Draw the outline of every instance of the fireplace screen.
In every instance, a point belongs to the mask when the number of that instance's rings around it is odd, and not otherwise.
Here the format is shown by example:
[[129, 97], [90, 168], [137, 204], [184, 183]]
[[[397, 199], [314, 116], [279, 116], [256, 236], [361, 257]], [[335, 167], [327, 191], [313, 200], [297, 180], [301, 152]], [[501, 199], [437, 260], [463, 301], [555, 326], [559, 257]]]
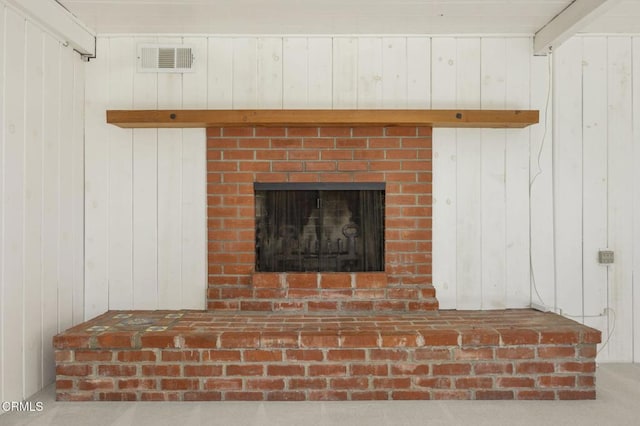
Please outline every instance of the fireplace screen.
[[263, 272], [356, 272], [384, 270], [384, 183], [296, 184], [261, 184], [255, 183], [256, 207], [256, 271]]

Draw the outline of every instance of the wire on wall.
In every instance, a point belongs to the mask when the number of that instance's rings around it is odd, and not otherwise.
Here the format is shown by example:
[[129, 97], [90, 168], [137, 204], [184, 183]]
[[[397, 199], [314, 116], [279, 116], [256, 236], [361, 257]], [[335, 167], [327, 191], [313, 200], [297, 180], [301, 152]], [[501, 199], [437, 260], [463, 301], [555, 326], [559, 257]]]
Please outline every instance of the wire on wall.
[[538, 150], [536, 164], [537, 171], [534, 176], [530, 179], [529, 188], [529, 255], [530, 277], [533, 289], [540, 303], [545, 306], [546, 305], [537, 288], [535, 277], [535, 272], [533, 262], [532, 238], [533, 234], [532, 229], [532, 201], [532, 189], [537, 179], [542, 173], [541, 159], [544, 147], [547, 139], [548, 131], [548, 113], [552, 90], [552, 55], [547, 55], [548, 66], [547, 73], [548, 71], [547, 79], [548, 77], [547, 91], [543, 116], [544, 118], [544, 128], [540, 146]]

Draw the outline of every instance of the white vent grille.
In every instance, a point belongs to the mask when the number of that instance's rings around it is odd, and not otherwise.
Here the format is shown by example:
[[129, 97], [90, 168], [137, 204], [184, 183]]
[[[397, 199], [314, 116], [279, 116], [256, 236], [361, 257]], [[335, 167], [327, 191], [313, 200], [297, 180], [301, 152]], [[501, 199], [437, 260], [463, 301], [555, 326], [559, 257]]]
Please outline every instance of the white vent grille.
[[187, 45], [160, 45], [144, 44], [138, 46], [138, 72], [154, 72], [175, 73], [192, 72], [195, 59], [193, 55], [193, 48]]

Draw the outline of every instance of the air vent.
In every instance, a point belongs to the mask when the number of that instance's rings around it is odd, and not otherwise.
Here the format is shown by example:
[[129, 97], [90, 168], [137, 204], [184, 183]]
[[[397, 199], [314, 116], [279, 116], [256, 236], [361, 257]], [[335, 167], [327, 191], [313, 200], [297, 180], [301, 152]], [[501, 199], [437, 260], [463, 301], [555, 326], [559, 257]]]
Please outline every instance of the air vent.
[[138, 46], [138, 72], [145, 72], [181, 73], [194, 71], [193, 67], [194, 63], [193, 48], [187, 45], [164, 45], [144, 44]]

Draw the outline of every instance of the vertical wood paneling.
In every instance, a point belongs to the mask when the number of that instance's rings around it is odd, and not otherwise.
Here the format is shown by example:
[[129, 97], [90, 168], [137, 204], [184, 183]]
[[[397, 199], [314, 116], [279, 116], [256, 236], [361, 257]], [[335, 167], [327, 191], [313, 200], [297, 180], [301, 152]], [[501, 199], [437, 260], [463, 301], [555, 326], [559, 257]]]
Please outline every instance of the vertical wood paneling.
[[283, 39], [283, 108], [287, 109], [306, 108], [308, 105], [309, 95], [309, 39], [301, 37], [292, 37]]
[[391, 109], [396, 108], [400, 109], [407, 108], [408, 88], [407, 55], [407, 38], [403, 37], [388, 37], [382, 39], [382, 96], [383, 100], [382, 107]]
[[59, 209], [60, 213], [59, 232], [59, 256], [58, 275], [59, 279], [58, 288], [58, 330], [62, 331], [72, 326], [73, 322], [73, 262], [74, 258], [73, 243], [73, 167], [74, 107], [74, 83], [73, 78], [74, 72], [73, 51], [68, 49], [60, 49], [61, 60], [60, 65], [60, 99], [58, 104], [60, 113], [59, 118], [61, 123], [69, 123], [60, 127], [58, 156], [59, 172]]
[[[481, 280], [482, 264], [481, 203], [482, 199], [481, 182], [481, 161], [482, 148], [479, 129], [457, 129], [455, 132], [457, 141], [456, 148], [457, 167], [456, 174], [456, 196], [458, 201], [456, 219], [457, 236], [456, 241], [456, 281], [456, 306], [460, 309], [480, 309], [482, 286]], [[480, 67], [481, 63], [480, 38], [466, 38], [457, 40], [456, 69], [456, 107], [461, 108], [479, 108], [481, 99]]]
[[109, 60], [109, 39], [99, 37], [96, 48], [105, 53], [86, 64], [86, 75], [88, 82], [86, 90], [85, 171], [85, 319], [89, 319], [106, 311], [109, 306], [109, 268], [108, 249], [109, 245], [108, 210], [109, 173], [108, 162], [109, 149], [108, 138], [109, 127], [104, 121], [104, 113], [109, 101], [108, 86], [104, 83], [108, 80]]
[[431, 39], [426, 37], [409, 37], [407, 41], [407, 108], [429, 108], [431, 104]]
[[[85, 101], [85, 63], [76, 57], [72, 57], [74, 65], [73, 82], [74, 82], [73, 119], [72, 164], [72, 216], [73, 284], [73, 323], [77, 324], [83, 321], [84, 315], [84, 227], [85, 220], [84, 207], [84, 163]], [[54, 365], [49, 365], [48, 377], [53, 377], [54, 371]], [[42, 341], [47, 344], [50, 340], [46, 335]]]
[[[158, 219], [158, 129], [133, 129], [133, 135], [132, 169], [133, 183], [132, 193], [133, 199], [133, 217], [133, 305], [135, 309], [158, 309]], [[140, 109], [157, 109], [158, 97], [158, 79], [155, 73], [137, 73], [133, 73], [133, 107]], [[157, 42], [155, 38], [137, 38], [136, 44]]]
[[556, 263], [557, 295], [556, 306], [575, 315], [581, 315], [582, 309], [582, 174], [582, 90], [580, 77], [582, 69], [582, 39], [576, 38], [569, 41], [560, 48], [558, 55], [559, 61], [554, 68], [554, 163], [555, 188], [554, 197], [556, 227], [555, 232]]
[[182, 203], [182, 129], [159, 129], [158, 134], [158, 304], [165, 309], [176, 309], [181, 307], [182, 283], [182, 213], [181, 209]]
[[633, 265], [633, 222], [632, 199], [630, 192], [630, 184], [633, 180], [633, 139], [631, 51], [631, 39], [627, 37], [609, 37], [608, 42], [608, 77], [607, 81], [608, 93], [608, 193], [609, 198], [608, 213], [609, 246], [614, 249], [616, 256], [615, 263], [610, 269], [608, 294], [610, 307], [614, 309], [614, 313], [609, 312], [609, 330], [615, 317], [615, 330], [611, 336], [606, 350], [610, 361], [628, 362], [632, 360], [633, 336], [632, 287]]
[[25, 100], [26, 104], [25, 115], [25, 124], [30, 142], [25, 145], [25, 223], [30, 225], [25, 227], [25, 277], [24, 310], [29, 320], [25, 322], [25, 366], [34, 366], [25, 370], [25, 394], [31, 395], [41, 389], [43, 374], [42, 355], [44, 349], [42, 331], [42, 268], [43, 254], [42, 241], [43, 195], [43, 104], [43, 34], [33, 23], [27, 23], [26, 32], [26, 47], [31, 54], [27, 56], [25, 79], [30, 83], [26, 85]]
[[540, 110], [540, 125], [530, 128], [530, 171], [529, 175], [530, 209], [530, 229], [529, 236], [531, 247], [530, 267], [531, 301], [541, 305], [554, 306], [555, 300], [555, 261], [554, 238], [553, 199], [553, 163], [552, 159], [553, 143], [553, 112], [551, 96], [552, 84], [552, 56], [531, 58], [531, 107]]
[[[206, 274], [206, 232], [206, 194], [206, 166], [204, 153], [206, 149], [206, 135], [204, 129], [183, 129], [182, 165], [182, 249], [181, 256], [182, 284], [181, 307], [193, 309], [205, 309], [205, 304], [207, 279]], [[207, 69], [199, 68], [195, 73], [185, 74], [183, 78], [183, 108], [206, 108], [207, 102], [207, 91], [202, 89], [207, 86]], [[207, 53], [207, 41], [204, 37], [197, 38], [185, 38], [184, 42], [194, 45], [198, 56], [206, 59]], [[277, 62], [281, 63], [281, 58]]]
[[[529, 153], [530, 129], [508, 129], [504, 132], [506, 136], [505, 159], [505, 178], [506, 240], [505, 245], [506, 251], [505, 264], [506, 294], [505, 307], [527, 307], [530, 303], [529, 240]], [[505, 108], [525, 109], [530, 107], [530, 70], [531, 44], [529, 40], [524, 38], [506, 39], [506, 81]]]
[[638, 119], [638, 113], [640, 110], [640, 38], [634, 37], [632, 40], [632, 55], [633, 61], [632, 65], [633, 73], [633, 109], [634, 113], [633, 122], [633, 162], [634, 166], [633, 175], [633, 192], [632, 196], [633, 210], [633, 239], [634, 243], [633, 252], [633, 307], [633, 357], [634, 362], [640, 362], [640, 315], [638, 311], [640, 308], [640, 275], [635, 271], [640, 271], [640, 249], [636, 246], [640, 240], [640, 132], [640, 119]]
[[259, 38], [257, 44], [257, 71], [258, 79], [257, 108], [281, 109], [283, 100], [283, 80], [282, 59], [283, 53], [282, 38]]
[[[197, 66], [193, 72], [183, 74], [182, 81], [183, 90], [182, 101], [182, 107], [192, 109], [206, 109], [208, 104], [208, 71], [206, 67], [202, 66]], [[182, 42], [193, 47], [193, 52], [195, 57], [199, 58], [199, 62], [203, 64], [209, 63], [208, 53], [209, 53], [207, 38], [202, 37], [185, 37]]]
[[[181, 129], [158, 129], [158, 300], [161, 307], [172, 309], [179, 308], [182, 302], [182, 199], [182, 170], [183, 142]], [[158, 104], [160, 108], [167, 107], [181, 107], [183, 102], [182, 89], [182, 76], [178, 74], [158, 74]], [[175, 38], [159, 39], [158, 43], [178, 43], [182, 40]]]
[[4, 142], [4, 151], [5, 161], [3, 165], [4, 183], [3, 199], [4, 217], [4, 233], [2, 241], [4, 258], [2, 275], [4, 283], [2, 317], [1, 324], [12, 324], [5, 328], [1, 357], [4, 363], [3, 380], [6, 400], [18, 400], [23, 397], [24, 345], [24, 241], [24, 200], [25, 170], [24, 166], [25, 146], [24, 118], [25, 98], [25, 20], [9, 8], [6, 13], [6, 34], [11, 34], [11, 41], [7, 40], [4, 51], [5, 57], [12, 60], [5, 65], [5, 78], [7, 82], [3, 100], [8, 107], [5, 111]]
[[[73, 89], [77, 82], [74, 69], [81, 59], [71, 50], [64, 47], [18, 11], [0, 4], [0, 125], [0, 401], [18, 401], [30, 396], [52, 381], [54, 369], [52, 337], [62, 327], [70, 326], [74, 320], [74, 292], [77, 267], [83, 272], [83, 189], [78, 193], [70, 157], [77, 159], [75, 132], [78, 121], [83, 126], [81, 110], [73, 110], [73, 102], [77, 100], [84, 109], [83, 91], [77, 97]], [[73, 218], [77, 219], [79, 227], [74, 227]]]
[[337, 37], [333, 39], [333, 56], [332, 60], [333, 70], [333, 94], [332, 107], [336, 109], [343, 109], [356, 108], [358, 105], [358, 39], [345, 37]]
[[[46, 213], [43, 217], [43, 244], [43, 301], [42, 305], [43, 319], [43, 336], [48, 348], [51, 341], [51, 337], [59, 331], [60, 281], [61, 268], [59, 263], [62, 258], [60, 241], [61, 219], [60, 175], [61, 169], [60, 160], [61, 136], [61, 104], [62, 98], [60, 81], [63, 76], [61, 72], [61, 45], [50, 36], [45, 36], [44, 43], [44, 89], [43, 108], [51, 113], [44, 115], [44, 124], [45, 134], [43, 150], [43, 209]], [[48, 350], [43, 352], [43, 365], [50, 367], [54, 362], [53, 351]]]
[[[629, 151], [611, 144], [611, 123], [593, 124], [602, 111], [603, 85], [592, 91], [589, 87], [602, 80], [603, 52], [602, 40], [585, 50], [568, 47], [555, 52], [555, 113], [552, 104], [542, 124], [523, 130], [434, 130], [434, 282], [442, 308], [493, 308], [526, 306], [531, 299], [570, 314], [589, 315], [604, 307], [601, 279], [607, 269], [592, 262], [592, 254], [602, 237], [602, 213], [605, 208], [612, 228], [614, 207], [598, 201], [603, 197], [602, 128], [608, 129], [607, 155]], [[154, 76], [134, 76], [133, 90], [150, 107], [202, 105], [204, 93], [207, 108], [405, 108], [532, 108], [544, 111], [549, 80], [548, 58], [531, 56], [530, 38], [378, 37], [241, 37], [193, 37], [182, 41], [205, 47], [206, 53], [196, 55], [208, 66], [192, 75], [160, 76], [156, 86]], [[204, 148], [190, 142], [198, 139], [196, 132], [136, 131], [133, 137], [133, 251], [133, 293], [136, 306], [169, 307], [197, 303], [199, 287], [188, 289], [192, 280], [186, 258], [200, 250], [188, 235], [191, 223], [204, 223], [206, 216], [198, 206], [200, 189], [187, 186], [190, 180], [204, 181], [204, 164], [197, 164]], [[627, 77], [613, 65], [609, 51], [608, 75], [607, 97]], [[158, 261], [152, 248], [144, 262], [136, 250], [136, 235], [146, 235], [143, 247], [156, 247]], [[138, 262], [157, 267], [158, 274], [137, 275]], [[612, 326], [613, 312], [606, 325], [601, 318], [585, 319], [586, 323], [602, 327]], [[616, 96], [607, 116], [611, 119], [613, 108], [623, 108], [629, 101]], [[100, 92], [90, 81], [87, 89], [98, 94], [87, 100], [87, 115]], [[630, 350], [630, 346], [612, 347], [611, 360]], [[607, 270], [624, 269], [620, 279], [626, 280], [629, 267], [624, 261]], [[93, 255], [90, 238], [95, 230], [88, 222], [87, 255]], [[536, 279], [536, 289], [530, 287], [530, 262]], [[609, 289], [609, 299], [622, 300], [615, 289]], [[88, 120], [87, 131], [101, 138], [99, 133]], [[141, 222], [150, 215], [152, 219], [144, 233]], [[581, 69], [593, 61], [597, 62], [599, 69]], [[618, 130], [615, 137], [624, 141], [629, 135]], [[94, 177], [100, 170], [100, 161], [97, 169], [86, 173]], [[552, 133], [553, 114], [559, 124]], [[141, 285], [143, 275], [153, 284]], [[96, 156], [88, 152], [88, 166]], [[629, 191], [620, 189], [619, 200]], [[87, 188], [87, 197], [93, 197], [92, 188]], [[609, 196], [614, 183], [609, 182], [607, 188]], [[175, 219], [181, 228], [171, 227]], [[587, 236], [593, 226], [600, 227]], [[146, 139], [147, 146], [136, 143]], [[612, 159], [607, 167], [610, 176]]]
[[[599, 317], [607, 305], [608, 267], [597, 263], [598, 250], [607, 247], [607, 100], [607, 85], [601, 83], [607, 80], [607, 55], [606, 38], [602, 37], [583, 38], [582, 81], [583, 104], [582, 121], [583, 149], [583, 201], [582, 206], [583, 228], [583, 252], [582, 257], [583, 269], [584, 305], [581, 319], [587, 324], [603, 331], [607, 331], [606, 316]], [[606, 332], [602, 335], [606, 340]]]
[[382, 39], [378, 37], [367, 37], [358, 39], [357, 62], [357, 71], [358, 75], [357, 84], [357, 107], [363, 109], [368, 108], [373, 109], [382, 107], [383, 92]]
[[[4, 274], [0, 273], [0, 373], [0, 377], [5, 377], [5, 369], [13, 367], [4, 361], [3, 351], [6, 334], [5, 329], [4, 315], [5, 305], [8, 304], [6, 293], [6, 282], [4, 278]], [[4, 236], [4, 222], [5, 208], [4, 200], [5, 174], [0, 172], [0, 271], [4, 270], [5, 259]], [[0, 166], [4, 170], [5, 160], [5, 130], [6, 124], [4, 102], [0, 102]], [[0, 4], [0, 46], [4, 52], [5, 44], [5, 34], [6, 8], [4, 4]], [[4, 55], [0, 55], [0, 87], [0, 98], [6, 99], [5, 83], [5, 65]], [[5, 401], [5, 381], [0, 378], [0, 400]]]
[[215, 38], [213, 37], [208, 39], [207, 69], [208, 76], [207, 80], [208, 94], [208, 108], [217, 109], [232, 108], [233, 104], [233, 71], [234, 61], [233, 48], [234, 44], [232, 39], [226, 38]]
[[[504, 308], [506, 304], [506, 242], [505, 169], [505, 131], [500, 129], [482, 129], [481, 180], [482, 201], [481, 205], [482, 225], [482, 308], [489, 309]], [[481, 43], [482, 55], [481, 64], [482, 94], [481, 105], [483, 109], [503, 109], [506, 97], [506, 48], [504, 39], [484, 38]]]
[[250, 108], [257, 108], [258, 104], [258, 73], [257, 39], [253, 38], [235, 38], [233, 41], [233, 89], [232, 93], [233, 99], [233, 108], [237, 109]]
[[[456, 156], [457, 150], [456, 131], [452, 129], [434, 129], [433, 135], [433, 282], [441, 308], [449, 309], [457, 307], [456, 295], [457, 275], [457, 253], [456, 248], [457, 234], [456, 221], [457, 199], [457, 161]], [[432, 108], [455, 108], [456, 86], [457, 65], [456, 38], [434, 38], [432, 42], [432, 80], [438, 83], [432, 85]]]
[[309, 53], [308, 62], [308, 108], [331, 109], [333, 102], [333, 76], [332, 72], [333, 66], [333, 40], [328, 37], [321, 37], [319, 38], [310, 38], [308, 41], [308, 49]]
[[[109, 209], [108, 213], [109, 233], [109, 308], [114, 309], [131, 309], [133, 305], [133, 244], [132, 213], [133, 209], [132, 188], [133, 177], [132, 162], [132, 131], [109, 126]], [[133, 107], [133, 73], [136, 68], [133, 39], [126, 37], [119, 37], [110, 39], [109, 52], [109, 107], [113, 109], [126, 109]]]

